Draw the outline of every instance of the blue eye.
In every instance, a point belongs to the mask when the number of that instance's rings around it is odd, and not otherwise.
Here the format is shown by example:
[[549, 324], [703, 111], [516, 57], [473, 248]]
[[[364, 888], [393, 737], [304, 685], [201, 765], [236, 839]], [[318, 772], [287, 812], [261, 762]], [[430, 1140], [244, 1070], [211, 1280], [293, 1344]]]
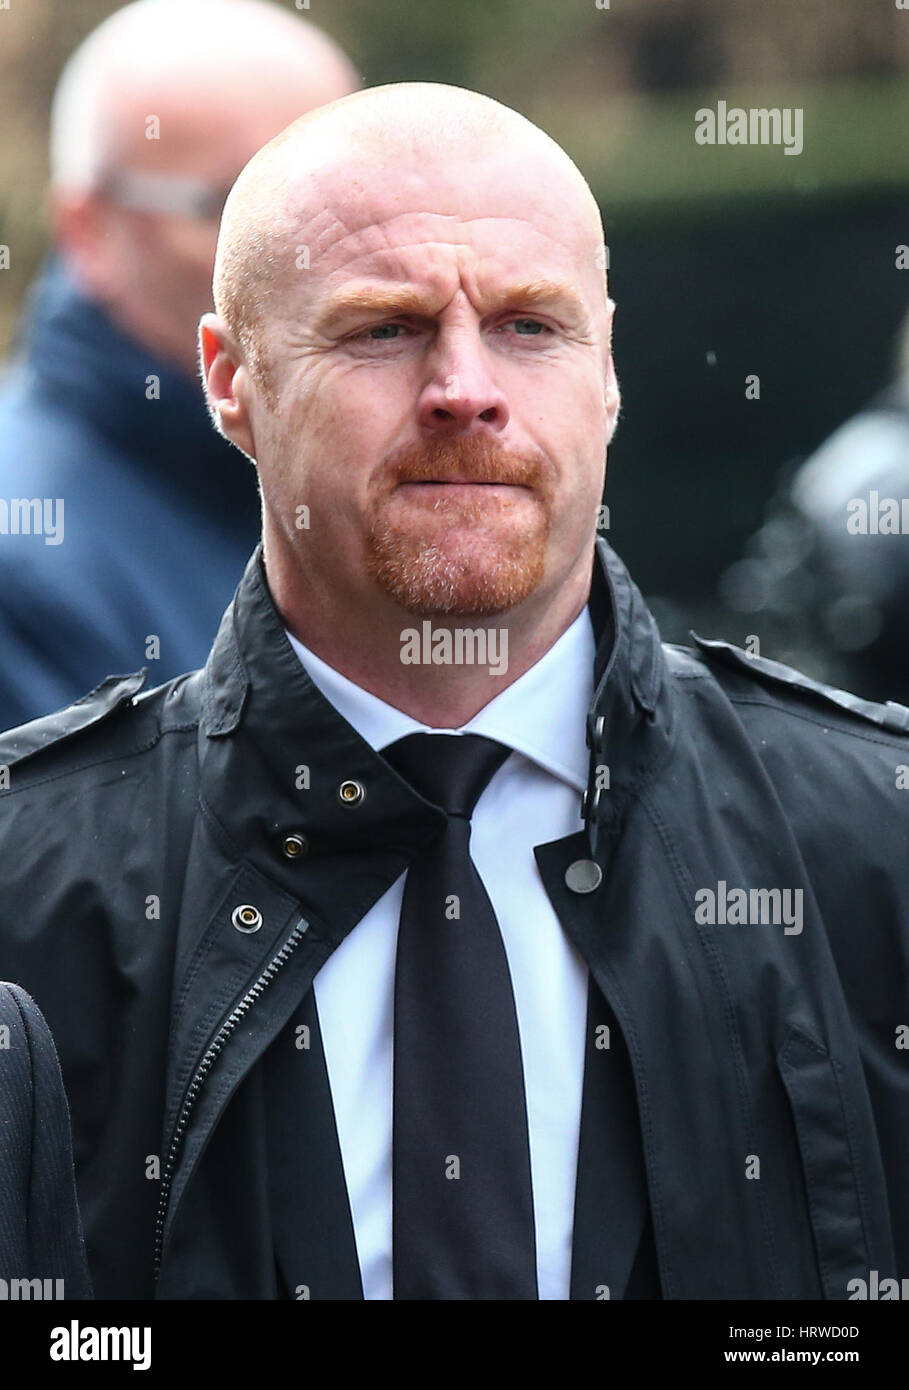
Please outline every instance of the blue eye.
[[[538, 321], [530, 318], [521, 318], [512, 321], [516, 330], [524, 336], [536, 336], [544, 329], [544, 325]], [[521, 325], [525, 328], [529, 328], [530, 333], [523, 333]]]
[[393, 340], [392, 335], [396, 335], [401, 330], [401, 324], [387, 324], [379, 325], [369, 330], [368, 335], [372, 340]]

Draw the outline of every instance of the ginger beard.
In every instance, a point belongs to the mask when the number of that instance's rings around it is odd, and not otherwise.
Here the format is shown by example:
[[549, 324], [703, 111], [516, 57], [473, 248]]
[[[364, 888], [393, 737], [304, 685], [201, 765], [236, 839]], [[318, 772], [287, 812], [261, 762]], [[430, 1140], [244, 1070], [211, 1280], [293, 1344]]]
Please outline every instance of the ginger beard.
[[[494, 441], [480, 436], [460, 439], [438, 439], [397, 452], [389, 458], [371, 482], [370, 526], [365, 539], [365, 569], [379, 588], [408, 611], [417, 615], [490, 616], [510, 609], [529, 597], [542, 581], [545, 572], [546, 546], [551, 526], [554, 490], [550, 471], [541, 458], [505, 451]], [[484, 487], [431, 486], [455, 478]]]

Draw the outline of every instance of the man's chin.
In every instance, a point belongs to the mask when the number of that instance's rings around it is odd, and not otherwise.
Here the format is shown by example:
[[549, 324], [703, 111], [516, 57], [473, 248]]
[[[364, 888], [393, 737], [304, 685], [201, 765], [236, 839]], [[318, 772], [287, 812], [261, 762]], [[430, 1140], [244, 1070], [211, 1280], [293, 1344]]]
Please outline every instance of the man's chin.
[[516, 547], [488, 548], [481, 559], [447, 555], [435, 546], [412, 549], [399, 541], [371, 548], [366, 567], [379, 588], [409, 613], [419, 617], [491, 617], [513, 609], [530, 597], [542, 582], [545, 571], [545, 544], [541, 541]]
[[385, 592], [413, 617], [447, 619], [457, 618], [472, 619], [486, 619], [509, 612], [529, 597], [533, 588], [511, 598], [504, 598], [491, 594], [464, 593], [454, 596], [449, 600], [440, 599], [432, 594], [416, 595], [397, 592], [389, 589]]

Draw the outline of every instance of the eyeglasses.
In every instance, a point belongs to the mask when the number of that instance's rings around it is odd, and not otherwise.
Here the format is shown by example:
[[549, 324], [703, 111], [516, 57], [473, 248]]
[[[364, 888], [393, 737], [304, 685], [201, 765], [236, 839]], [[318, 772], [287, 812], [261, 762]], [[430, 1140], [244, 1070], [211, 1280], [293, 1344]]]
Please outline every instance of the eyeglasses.
[[98, 191], [119, 205], [145, 212], [188, 217], [197, 220], [212, 221], [219, 220], [231, 186], [214, 187], [189, 176], [145, 172], [123, 169], [107, 172], [99, 182]]

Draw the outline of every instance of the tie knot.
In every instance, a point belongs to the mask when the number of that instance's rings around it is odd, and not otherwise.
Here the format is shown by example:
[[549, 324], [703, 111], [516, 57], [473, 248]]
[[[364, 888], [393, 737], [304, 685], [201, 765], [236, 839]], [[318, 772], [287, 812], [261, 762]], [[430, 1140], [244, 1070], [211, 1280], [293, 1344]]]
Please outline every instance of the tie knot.
[[382, 757], [423, 796], [441, 807], [451, 816], [462, 816], [469, 820], [480, 795], [497, 769], [504, 763], [512, 750], [497, 741], [475, 734], [454, 735], [417, 733], [406, 736], [382, 750]]

